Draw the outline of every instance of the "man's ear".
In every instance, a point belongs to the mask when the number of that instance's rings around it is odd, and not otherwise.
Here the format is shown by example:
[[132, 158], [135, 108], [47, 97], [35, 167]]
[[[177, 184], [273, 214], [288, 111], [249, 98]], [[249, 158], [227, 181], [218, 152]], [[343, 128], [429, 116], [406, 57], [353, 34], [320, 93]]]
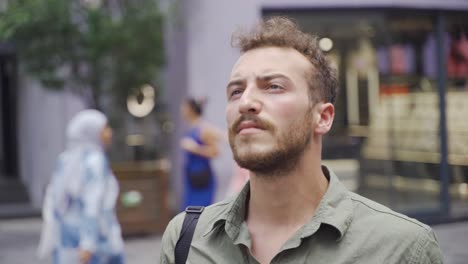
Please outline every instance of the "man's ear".
[[314, 130], [315, 134], [319, 135], [323, 135], [327, 133], [331, 129], [334, 118], [335, 113], [334, 109], [334, 105], [331, 103], [325, 103], [321, 102], [316, 105], [316, 117], [318, 117], [316, 121], [316, 125]]

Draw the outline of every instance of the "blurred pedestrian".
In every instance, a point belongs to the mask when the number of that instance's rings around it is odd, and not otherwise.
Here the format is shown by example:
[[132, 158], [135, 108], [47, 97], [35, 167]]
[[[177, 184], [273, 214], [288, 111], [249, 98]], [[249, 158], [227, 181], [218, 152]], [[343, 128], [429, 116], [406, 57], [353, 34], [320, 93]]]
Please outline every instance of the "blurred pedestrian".
[[180, 145], [184, 153], [184, 197], [182, 206], [182, 210], [190, 205], [203, 206], [207, 206], [213, 203], [216, 189], [216, 178], [211, 164], [211, 160], [219, 155], [218, 143], [221, 138], [220, 133], [217, 128], [202, 119], [203, 109], [206, 100], [198, 100], [194, 98], [188, 98], [183, 103], [181, 108], [182, 116], [187, 123], [189, 128], [185, 135], [181, 140]]
[[104, 149], [110, 145], [112, 138], [112, 131], [104, 114], [96, 110], [83, 110], [74, 116], [68, 125], [66, 133], [67, 137], [67, 149], [59, 156], [56, 170], [47, 189], [43, 210], [44, 225], [38, 252], [40, 258], [52, 252], [54, 264], [73, 264], [77, 263], [86, 264], [124, 264], [123, 251], [123, 243], [120, 226], [115, 213], [115, 206], [119, 191], [118, 183], [110, 168]]

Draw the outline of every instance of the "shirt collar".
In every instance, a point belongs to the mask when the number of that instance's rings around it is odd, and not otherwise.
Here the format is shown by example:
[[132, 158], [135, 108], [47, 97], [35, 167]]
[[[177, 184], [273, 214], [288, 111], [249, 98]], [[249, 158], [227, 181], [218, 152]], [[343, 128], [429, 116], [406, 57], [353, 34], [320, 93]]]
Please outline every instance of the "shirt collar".
[[224, 227], [226, 234], [237, 244], [250, 239], [248, 239], [248, 233], [240, 232], [242, 230], [241, 226], [246, 226], [244, 219], [246, 214], [246, 207], [250, 194], [250, 185], [248, 181], [244, 186], [240, 192], [227, 203], [228, 210], [221, 214], [217, 216], [213, 223], [207, 231], [203, 236], [209, 235], [213, 229], [220, 228]]
[[329, 186], [320, 203], [312, 219], [304, 226], [303, 235], [302, 237], [307, 237], [313, 234], [313, 230], [316, 225], [316, 223], [325, 224], [333, 228], [337, 231], [337, 240], [341, 240], [350, 226], [352, 219], [352, 202], [350, 198], [350, 193], [346, 188], [339, 180], [335, 173], [322, 164], [322, 169], [329, 182]]
[[[313, 235], [319, 229], [328, 226], [337, 231], [337, 240], [341, 240], [350, 226], [352, 219], [352, 202], [350, 198], [349, 192], [332, 171], [323, 165], [322, 170], [329, 181], [329, 185], [314, 215], [309, 222], [306, 223], [301, 230], [301, 239]], [[208, 235], [213, 229], [224, 227], [225, 232], [232, 240], [236, 244], [249, 242], [247, 227], [245, 223], [246, 207], [250, 194], [250, 186], [248, 181], [238, 195], [230, 200], [227, 205], [228, 209], [223, 214], [218, 215], [211, 226], [204, 235]]]

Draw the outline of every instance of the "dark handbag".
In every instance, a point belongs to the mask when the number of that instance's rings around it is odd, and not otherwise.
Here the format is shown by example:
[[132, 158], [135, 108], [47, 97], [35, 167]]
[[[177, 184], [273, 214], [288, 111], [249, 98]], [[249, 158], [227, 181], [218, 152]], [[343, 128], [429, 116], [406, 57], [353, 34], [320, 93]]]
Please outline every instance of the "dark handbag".
[[211, 173], [211, 172], [208, 168], [198, 171], [190, 171], [188, 176], [190, 185], [195, 189], [202, 189], [208, 187], [210, 183]]

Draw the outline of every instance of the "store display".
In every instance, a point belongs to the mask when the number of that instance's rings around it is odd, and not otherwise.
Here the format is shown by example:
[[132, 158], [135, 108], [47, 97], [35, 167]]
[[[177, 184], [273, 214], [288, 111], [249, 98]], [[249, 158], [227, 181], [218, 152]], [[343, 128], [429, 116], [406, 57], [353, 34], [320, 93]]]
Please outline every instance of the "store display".
[[[438, 94], [434, 92], [417, 92], [419, 93], [382, 95], [378, 109], [374, 113], [369, 128], [370, 132], [363, 148], [363, 154], [365, 158], [372, 159], [409, 161], [429, 163], [440, 163], [439, 124], [440, 120], [438, 98]], [[465, 119], [468, 114], [468, 105], [463, 102], [468, 102], [468, 92], [447, 92], [447, 121], [449, 164], [456, 165], [468, 165], [468, 124]]]
[[377, 68], [377, 59], [376, 51], [368, 38], [363, 38], [359, 40], [358, 48], [349, 54], [347, 58], [346, 77], [347, 111], [347, 116], [349, 124], [356, 126], [367, 126], [369, 121], [369, 113], [374, 111], [374, 107], [378, 103], [379, 81], [379, 74]]
[[465, 32], [461, 32], [459, 36], [453, 36], [451, 42], [449, 55], [447, 61], [447, 73], [448, 77], [457, 78], [468, 78], [468, 40], [467, 36]]
[[377, 61], [377, 63], [380, 74], [386, 75], [390, 73], [390, 56], [389, 56], [387, 47], [378, 47], [376, 51]]
[[410, 44], [395, 44], [390, 46], [389, 50], [390, 56], [390, 68], [392, 74], [412, 74], [414, 71], [414, 50]]
[[413, 74], [415, 71], [415, 54], [414, 47], [410, 44], [407, 43], [403, 44], [394, 44], [388, 47], [381, 47], [377, 48], [377, 63], [380, 74], [387, 75], [391, 74], [396, 75], [409, 74]]
[[427, 37], [426, 41], [423, 47], [423, 65], [422, 63], [423, 71], [424, 75], [430, 78], [435, 79], [437, 75], [437, 66], [438, 66], [434, 52], [436, 49], [436, 38], [434, 33], [430, 33]]

